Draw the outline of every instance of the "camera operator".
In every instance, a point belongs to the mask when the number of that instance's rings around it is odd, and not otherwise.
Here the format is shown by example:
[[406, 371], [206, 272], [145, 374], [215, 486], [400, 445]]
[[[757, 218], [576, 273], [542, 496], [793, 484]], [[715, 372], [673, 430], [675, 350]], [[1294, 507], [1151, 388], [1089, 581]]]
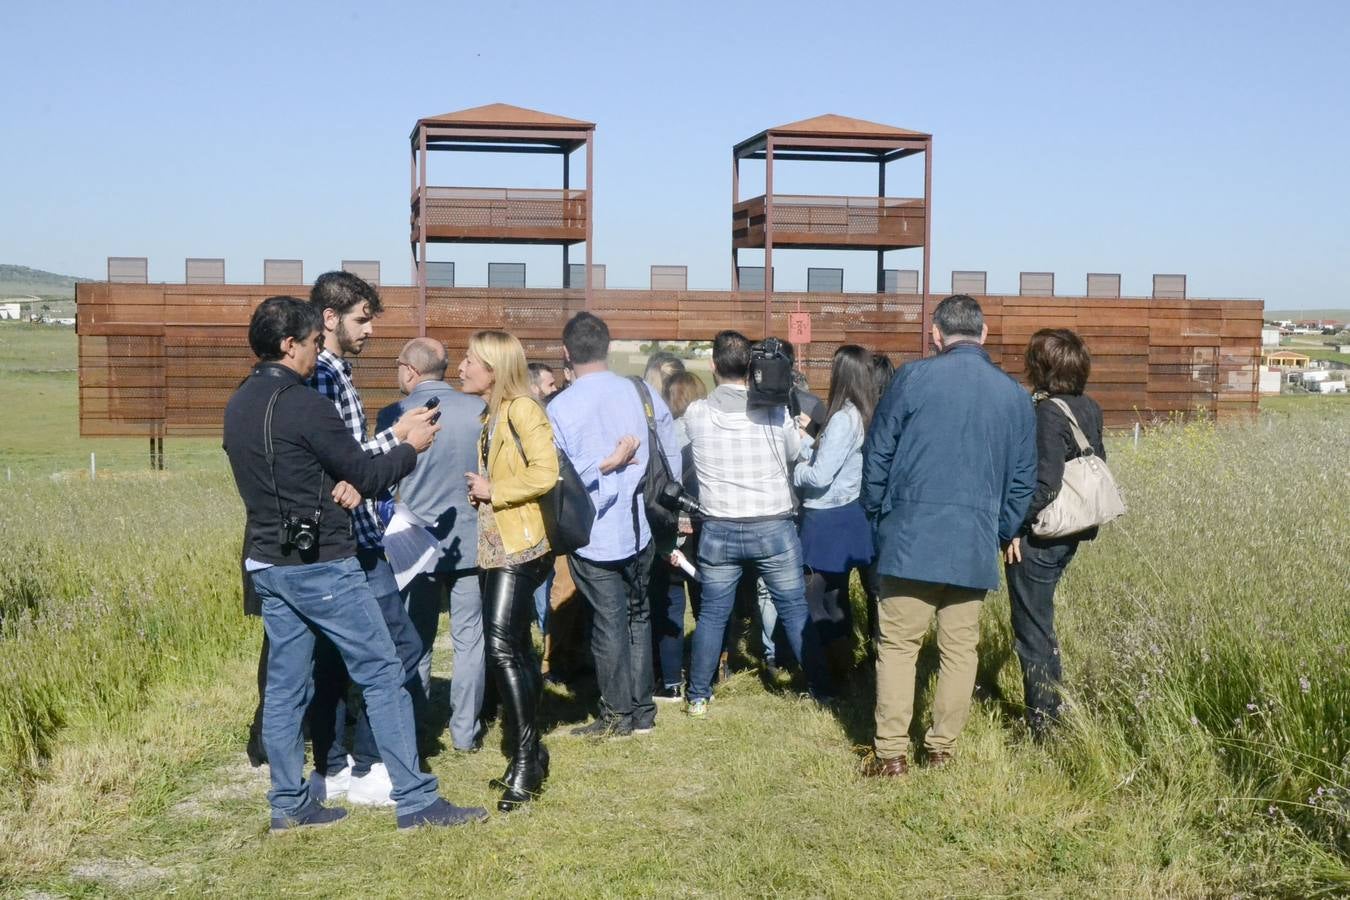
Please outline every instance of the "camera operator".
[[717, 388], [705, 399], [691, 403], [684, 416], [699, 487], [699, 498], [707, 514], [699, 541], [697, 565], [702, 583], [702, 607], [693, 638], [688, 695], [688, 713], [695, 717], [705, 715], [730, 613], [743, 568], [753, 568], [768, 588], [792, 650], [804, 667], [812, 696], [824, 702], [831, 694], [819, 644], [808, 615], [789, 464], [799, 454], [800, 436], [786, 405], [750, 407], [747, 383], [752, 358], [750, 341], [737, 331], [721, 331], [713, 341], [713, 365]]
[[382, 456], [369, 456], [352, 436], [331, 403], [305, 386], [323, 344], [322, 319], [312, 306], [292, 297], [271, 297], [261, 303], [250, 320], [249, 343], [260, 362], [232, 396], [225, 410], [223, 443], [246, 511], [249, 537], [245, 564], [262, 603], [264, 625], [270, 641], [262, 735], [271, 770], [271, 830], [330, 824], [345, 817], [346, 809], [324, 806], [312, 797], [304, 773], [304, 744], [300, 725], [311, 690], [310, 673], [316, 632], [332, 642], [364, 695], [375, 741], [390, 771], [399, 827], [460, 824], [487, 817], [483, 808], [456, 808], [438, 796], [436, 778], [420, 771], [410, 697], [403, 687], [404, 672], [357, 557], [348, 517], [336, 497], [352, 502], [351, 490], [373, 496], [413, 470], [418, 452], [430, 446], [438, 427], [423, 421], [409, 428], [406, 441]]

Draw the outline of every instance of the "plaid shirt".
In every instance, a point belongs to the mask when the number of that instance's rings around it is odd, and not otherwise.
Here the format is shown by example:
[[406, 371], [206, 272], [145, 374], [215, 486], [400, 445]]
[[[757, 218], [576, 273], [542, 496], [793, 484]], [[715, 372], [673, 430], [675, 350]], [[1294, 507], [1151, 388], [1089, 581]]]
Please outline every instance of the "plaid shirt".
[[691, 402], [682, 419], [690, 441], [700, 501], [712, 519], [753, 519], [791, 516], [795, 507], [790, 466], [800, 452], [800, 436], [785, 407], [746, 409], [744, 385], [721, 385], [708, 398]]
[[[367, 422], [361, 400], [351, 380], [351, 363], [325, 349], [319, 355], [314, 376], [310, 381], [310, 386], [334, 403], [347, 428], [365, 450], [373, 455], [386, 453], [400, 443], [390, 428], [366, 439]], [[352, 521], [359, 546], [367, 549], [381, 547], [383, 529], [376, 515], [374, 501], [367, 498], [355, 509], [351, 511]]]

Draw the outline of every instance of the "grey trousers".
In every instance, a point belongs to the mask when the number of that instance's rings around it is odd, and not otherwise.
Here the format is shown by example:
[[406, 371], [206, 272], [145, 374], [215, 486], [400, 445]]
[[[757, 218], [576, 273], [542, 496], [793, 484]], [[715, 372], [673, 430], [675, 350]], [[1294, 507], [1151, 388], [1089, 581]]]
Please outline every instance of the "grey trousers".
[[417, 576], [402, 592], [409, 616], [423, 644], [423, 654], [418, 663], [418, 673], [425, 691], [430, 695], [431, 659], [442, 605], [448, 597], [450, 616], [451, 639], [454, 657], [451, 684], [451, 715], [449, 725], [452, 743], [457, 750], [473, 749], [481, 735], [480, 717], [486, 683], [482, 603], [477, 569]]

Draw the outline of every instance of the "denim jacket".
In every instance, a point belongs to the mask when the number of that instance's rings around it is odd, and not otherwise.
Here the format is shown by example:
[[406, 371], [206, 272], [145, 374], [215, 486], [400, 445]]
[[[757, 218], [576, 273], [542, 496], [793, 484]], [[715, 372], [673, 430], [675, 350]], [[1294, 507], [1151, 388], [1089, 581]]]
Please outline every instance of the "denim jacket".
[[862, 454], [865, 432], [860, 413], [851, 403], [847, 403], [829, 420], [824, 430], [815, 441], [804, 439], [793, 474], [793, 481], [806, 508], [826, 509], [842, 506], [859, 499], [863, 460]]

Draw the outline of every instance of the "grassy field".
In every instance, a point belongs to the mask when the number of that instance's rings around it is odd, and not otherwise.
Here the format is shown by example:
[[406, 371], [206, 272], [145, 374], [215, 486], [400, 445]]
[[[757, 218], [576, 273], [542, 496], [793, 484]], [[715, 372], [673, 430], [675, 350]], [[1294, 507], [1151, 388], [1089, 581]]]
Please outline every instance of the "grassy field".
[[[1019, 721], [1020, 681], [1002, 592], [986, 603], [977, 703], [954, 765], [884, 785], [857, 778], [855, 748], [870, 741], [871, 691], [864, 671], [834, 712], [764, 690], [752, 671], [735, 674], [702, 722], [663, 706], [654, 735], [598, 746], [551, 734], [554, 779], [531, 810], [454, 833], [396, 833], [389, 812], [360, 810], [333, 830], [273, 837], [266, 834], [265, 771], [249, 769], [241, 751], [254, 699], [253, 669], [260, 627], [240, 615], [237, 556], [242, 513], [228, 477], [217, 465], [163, 473], [125, 471], [96, 480], [29, 478], [0, 483], [0, 543], [11, 559], [0, 575], [0, 896], [219, 895], [383, 896], [516, 894], [557, 896], [894, 895], [1094, 896], [1343, 895], [1350, 891], [1350, 620], [1343, 543], [1350, 521], [1345, 478], [1350, 404], [1338, 398], [1274, 398], [1255, 425], [1172, 425], [1148, 431], [1138, 448], [1113, 444], [1112, 465], [1128, 492], [1130, 515], [1080, 552], [1061, 587], [1058, 608], [1073, 717], [1058, 739], [1043, 749], [1027, 741]], [[455, 801], [490, 805], [502, 758], [493, 749], [465, 758], [444, 748], [426, 760]], [[550, 728], [585, 715], [579, 698], [550, 689], [542, 715]], [[445, 645], [436, 656], [437, 697], [445, 696], [452, 661]], [[21, 362], [0, 343], [0, 376], [8, 388]], [[0, 459], [20, 440], [5, 429]]]

